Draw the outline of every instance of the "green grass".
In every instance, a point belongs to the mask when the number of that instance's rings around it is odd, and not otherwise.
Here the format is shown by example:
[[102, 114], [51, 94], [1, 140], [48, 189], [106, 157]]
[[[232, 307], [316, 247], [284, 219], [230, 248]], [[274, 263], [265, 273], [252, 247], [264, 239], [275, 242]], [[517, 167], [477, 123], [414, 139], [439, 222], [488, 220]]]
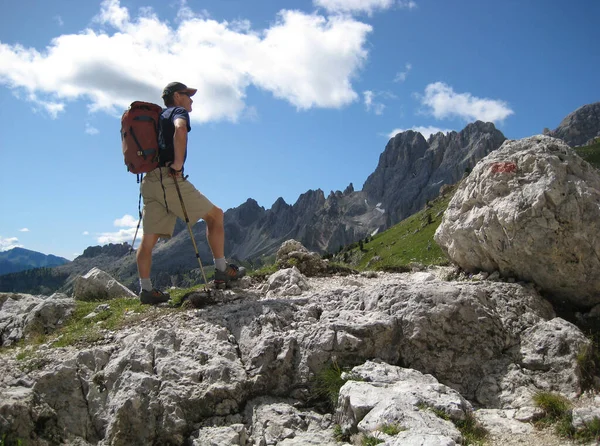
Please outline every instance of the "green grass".
[[340, 390], [346, 381], [341, 376], [343, 371], [334, 359], [316, 375], [313, 385], [313, 393], [316, 398], [327, 400], [328, 407], [332, 410], [336, 409]]
[[600, 442], [600, 418], [594, 418], [590, 423], [583, 428], [575, 432], [574, 437], [576, 440], [584, 442], [590, 442], [595, 440]]
[[592, 344], [582, 347], [576, 358], [578, 366], [581, 372], [581, 383], [582, 391], [596, 391], [600, 390], [596, 388], [595, 378], [600, 371], [600, 347], [598, 339], [600, 337], [600, 333], [595, 333], [589, 336]]
[[274, 263], [273, 264], [265, 265], [257, 269], [249, 271], [248, 274], [251, 277], [256, 278], [260, 280], [263, 280], [268, 276], [274, 273], [278, 270], [278, 266]]
[[336, 442], [346, 442], [350, 440], [350, 436], [348, 433], [344, 432], [342, 428], [339, 424], [335, 424], [333, 427], [333, 436]]
[[443, 196], [429, 202], [423, 209], [385, 231], [372, 237], [367, 237], [367, 242], [362, 242], [362, 250], [358, 243], [353, 243], [334, 256], [333, 261], [345, 261], [359, 270], [409, 271], [412, 263], [419, 263], [425, 266], [430, 265], [449, 265], [449, 259], [432, 237], [441, 222], [443, 214], [456, 188], [454, 187]]
[[384, 440], [368, 435], [366, 435], [362, 437], [361, 446], [374, 446], [378, 444], [384, 443]]
[[535, 405], [544, 411], [544, 417], [537, 421], [541, 425], [545, 425], [552, 424], [561, 420], [568, 414], [571, 408], [571, 403], [564, 397], [558, 394], [547, 392], [538, 392], [533, 397], [533, 401]]
[[588, 146], [574, 148], [575, 152], [586, 161], [593, 165], [595, 167], [600, 169], [600, 138], [597, 138], [595, 143]]
[[15, 439], [11, 441], [11, 440], [6, 438], [6, 434], [2, 434], [2, 436], [0, 439], [0, 446], [6, 446], [11, 445], [20, 446], [24, 444], [23, 440], [19, 439]]
[[403, 431], [407, 429], [400, 425], [395, 423], [387, 423], [381, 426], [380, 426], [378, 430], [385, 434], [392, 436], [394, 436]]
[[556, 434], [563, 438], [567, 438], [583, 442], [600, 441], [600, 419], [596, 417], [591, 420], [588, 424], [579, 429], [575, 429], [572, 424], [572, 406], [570, 402], [561, 395], [549, 392], [538, 392], [533, 397], [534, 404], [544, 411], [544, 416], [534, 424], [539, 427], [554, 426]]
[[169, 304], [172, 307], [181, 307], [185, 295], [191, 292], [204, 289], [204, 283], [199, 285], [195, 285], [187, 288], [177, 288], [169, 290], [170, 299]]
[[[153, 307], [141, 304], [138, 298], [120, 298], [111, 300], [88, 302], [76, 301], [75, 310], [65, 325], [48, 339], [53, 342], [53, 346], [60, 347], [82, 344], [89, 344], [103, 339], [102, 330], [115, 330], [142, 319], [147, 312], [154, 311]], [[100, 304], [107, 304], [110, 308], [106, 311], [99, 311], [95, 317], [85, 319], [86, 316], [93, 312]]]
[[462, 445], [466, 446], [470, 445], [479, 446], [484, 446], [488, 433], [484, 427], [478, 423], [472, 413], [468, 413], [464, 420], [454, 420], [444, 411], [428, 405], [424, 403], [420, 403], [416, 406], [421, 410], [430, 410], [438, 417], [453, 423], [462, 435]]
[[561, 437], [568, 438], [574, 438], [576, 433], [572, 425], [571, 403], [564, 397], [558, 394], [547, 392], [538, 392], [533, 397], [534, 404], [544, 411], [544, 416], [535, 422], [535, 426], [539, 428], [554, 426], [555, 433]]

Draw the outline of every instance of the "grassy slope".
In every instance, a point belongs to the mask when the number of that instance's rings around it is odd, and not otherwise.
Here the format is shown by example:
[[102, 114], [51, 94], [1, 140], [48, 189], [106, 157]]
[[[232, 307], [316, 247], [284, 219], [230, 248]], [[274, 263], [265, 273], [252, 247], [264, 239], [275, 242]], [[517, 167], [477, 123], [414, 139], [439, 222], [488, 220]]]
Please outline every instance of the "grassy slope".
[[595, 143], [588, 146], [582, 147], [578, 147], [574, 149], [577, 154], [585, 160], [600, 170], [600, 138], [597, 138]]
[[406, 270], [410, 264], [416, 262], [426, 265], [448, 264], [449, 260], [442, 250], [433, 239], [433, 235], [441, 222], [443, 213], [447, 206], [455, 190], [454, 187], [443, 196], [429, 202], [425, 208], [385, 231], [370, 238], [368, 242], [363, 244], [363, 250], [357, 243], [351, 244], [334, 257], [333, 261], [348, 263], [359, 270]]

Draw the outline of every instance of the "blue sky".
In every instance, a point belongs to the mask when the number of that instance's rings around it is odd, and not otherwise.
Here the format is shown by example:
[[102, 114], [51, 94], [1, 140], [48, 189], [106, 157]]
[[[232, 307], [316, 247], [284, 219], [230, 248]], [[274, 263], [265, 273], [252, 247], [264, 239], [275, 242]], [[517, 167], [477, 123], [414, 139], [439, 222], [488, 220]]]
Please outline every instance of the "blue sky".
[[196, 88], [186, 172], [198, 188], [225, 211], [252, 198], [268, 210], [279, 196], [292, 205], [307, 189], [342, 190], [351, 182], [360, 191], [389, 139], [397, 131], [415, 129], [428, 136], [431, 132], [457, 130], [477, 119], [494, 122], [507, 138], [518, 139], [556, 127], [566, 115], [583, 105], [600, 101], [599, 0], [509, 0], [497, 2], [474, 0], [299, 0], [287, 1], [265, 0], [114, 0], [75, 2], [71, 0], [23, 0], [11, 3], [0, 15], [0, 151], [4, 166], [1, 181], [0, 251], [17, 246], [72, 259], [91, 245], [131, 241], [137, 216], [138, 187], [134, 175], [125, 172], [120, 146], [120, 115], [134, 99], [160, 103], [161, 88], [174, 79]]

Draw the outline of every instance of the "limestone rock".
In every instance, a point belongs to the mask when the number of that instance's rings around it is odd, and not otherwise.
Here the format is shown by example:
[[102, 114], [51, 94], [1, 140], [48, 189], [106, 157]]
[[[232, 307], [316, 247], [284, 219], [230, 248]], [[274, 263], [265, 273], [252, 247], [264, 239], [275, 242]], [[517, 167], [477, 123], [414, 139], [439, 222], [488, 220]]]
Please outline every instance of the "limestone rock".
[[[488, 281], [443, 281], [450, 268], [413, 273], [318, 277], [304, 278], [310, 287], [299, 296], [268, 296], [256, 284], [247, 289], [231, 289], [223, 302], [200, 309], [173, 311], [156, 307], [119, 330], [98, 330], [97, 343], [59, 348], [49, 344], [0, 352], [0, 429], [9, 444], [26, 435], [31, 445], [63, 444], [86, 445], [172, 444], [283, 445], [334, 445], [334, 426], [340, 419], [347, 428], [379, 436], [389, 445], [452, 445], [463, 441], [453, 424], [436, 416], [430, 406], [459, 421], [472, 411], [469, 400], [483, 408], [503, 410], [511, 429], [519, 433], [517, 422], [534, 420], [531, 395], [544, 389], [570, 396], [581, 392], [581, 374], [574, 358], [579, 346], [585, 346], [584, 336], [572, 325], [556, 317], [550, 305], [531, 285]], [[340, 417], [321, 412], [325, 403], [314, 396], [313, 383], [334, 360], [351, 378], [343, 387], [336, 411]], [[378, 424], [397, 421], [412, 428], [392, 436], [378, 432]]]
[[87, 301], [113, 299], [123, 297], [137, 297], [134, 293], [104, 271], [94, 267], [85, 275], [76, 278], [72, 296], [77, 300]]
[[293, 266], [297, 267], [300, 272], [307, 276], [314, 276], [323, 273], [327, 270], [327, 263], [322, 259], [320, 255], [315, 252], [310, 252], [299, 242], [295, 240], [288, 240], [283, 243], [277, 252], [276, 261], [280, 268], [289, 268]]
[[263, 289], [267, 297], [293, 295], [301, 295], [303, 291], [309, 290], [309, 286], [305, 276], [295, 267], [282, 269], [269, 276], [267, 283]]
[[22, 339], [30, 334], [48, 334], [63, 324], [74, 308], [74, 300], [63, 294], [57, 293], [51, 296], [34, 296], [26, 294], [10, 293], [0, 293], [0, 346], [8, 346]]
[[460, 443], [461, 435], [451, 422], [437, 416], [432, 409], [443, 412], [452, 419], [463, 420], [473, 411], [471, 405], [455, 391], [441, 384], [432, 376], [415, 371], [385, 364], [368, 361], [361, 366], [356, 367], [347, 375], [351, 378], [341, 387], [336, 417], [343, 430], [350, 432], [355, 430], [371, 435], [384, 425], [398, 425], [405, 431], [400, 438], [405, 442], [400, 444], [410, 444], [416, 437], [421, 438], [430, 436], [437, 437], [440, 442], [449, 444]]
[[468, 177], [463, 181], [452, 199], [434, 238], [446, 251], [452, 260], [469, 273], [500, 271], [501, 275], [536, 283], [546, 295], [559, 302], [587, 308], [600, 304], [600, 239], [597, 235], [600, 230], [600, 174], [563, 142], [557, 139], [540, 135], [516, 141], [509, 141], [479, 162]]

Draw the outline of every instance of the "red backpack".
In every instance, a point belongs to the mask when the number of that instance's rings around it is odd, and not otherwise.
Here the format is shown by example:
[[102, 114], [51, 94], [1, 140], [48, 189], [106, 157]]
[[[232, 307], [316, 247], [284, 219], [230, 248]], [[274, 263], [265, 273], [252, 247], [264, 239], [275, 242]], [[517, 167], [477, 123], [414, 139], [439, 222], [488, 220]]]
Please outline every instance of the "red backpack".
[[159, 105], [140, 101], [134, 101], [124, 113], [121, 120], [121, 130], [122, 148], [125, 164], [129, 172], [136, 174], [141, 174], [149, 172], [153, 170], [158, 166], [159, 160], [159, 123], [161, 114], [163, 110]]

